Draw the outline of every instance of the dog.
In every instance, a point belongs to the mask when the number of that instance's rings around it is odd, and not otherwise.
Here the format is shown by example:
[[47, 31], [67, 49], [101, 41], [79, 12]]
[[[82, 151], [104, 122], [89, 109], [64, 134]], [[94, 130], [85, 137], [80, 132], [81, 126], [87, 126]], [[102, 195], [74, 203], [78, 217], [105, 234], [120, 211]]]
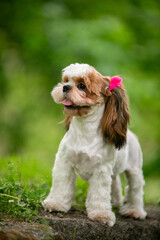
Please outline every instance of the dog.
[[[128, 125], [130, 118], [128, 99], [125, 91], [122, 85], [122, 79], [117, 76], [111, 78], [102, 75], [93, 67], [87, 64], [82, 64], [76, 63], [70, 65], [62, 70], [62, 83], [59, 83], [53, 90], [51, 94], [55, 102], [64, 105], [65, 121], [67, 131], [61, 142], [57, 153], [53, 170], [53, 180], [51, 189], [49, 194], [43, 203], [45, 210], [54, 211], [69, 211], [74, 197], [76, 181], [76, 175], [79, 174], [82, 179], [89, 182], [89, 188], [86, 203], [86, 208], [89, 219], [105, 223], [109, 226], [113, 226], [115, 222], [115, 215], [112, 209], [112, 205], [119, 209], [120, 214], [129, 217], [137, 219], [144, 219], [147, 214], [144, 209], [143, 196], [143, 189], [144, 181], [142, 169], [142, 151], [137, 137], [128, 129]], [[125, 189], [125, 198], [122, 197], [121, 183], [119, 175], [124, 171], [129, 184]]]

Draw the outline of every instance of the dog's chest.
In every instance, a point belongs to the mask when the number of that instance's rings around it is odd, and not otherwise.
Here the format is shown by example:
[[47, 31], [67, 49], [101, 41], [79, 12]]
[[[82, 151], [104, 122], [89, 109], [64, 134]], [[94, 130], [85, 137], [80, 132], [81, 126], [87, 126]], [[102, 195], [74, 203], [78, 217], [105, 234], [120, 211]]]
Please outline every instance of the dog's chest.
[[105, 167], [107, 162], [113, 159], [113, 154], [112, 147], [107, 146], [103, 141], [103, 137], [99, 134], [91, 135], [76, 135], [68, 132], [65, 138], [65, 148], [69, 157], [69, 162], [76, 171], [84, 180], [88, 180], [95, 170], [96, 169], [100, 169], [102, 166]]
[[101, 164], [103, 155], [103, 149], [101, 139], [97, 139], [97, 137], [92, 139], [88, 138], [85, 138], [81, 136], [78, 136], [76, 140], [72, 142], [72, 150], [74, 153], [74, 158], [72, 158], [72, 164], [73, 166], [80, 175], [84, 178], [87, 178], [83, 176], [85, 175], [89, 176], [88, 175], [92, 174], [93, 170], [100, 164]]
[[77, 153], [75, 158], [72, 163], [74, 168], [79, 175], [85, 180], [88, 180], [92, 174], [94, 170], [94, 169], [98, 168], [101, 163], [102, 159], [102, 156], [98, 154], [92, 155], [92, 156], [82, 150]]

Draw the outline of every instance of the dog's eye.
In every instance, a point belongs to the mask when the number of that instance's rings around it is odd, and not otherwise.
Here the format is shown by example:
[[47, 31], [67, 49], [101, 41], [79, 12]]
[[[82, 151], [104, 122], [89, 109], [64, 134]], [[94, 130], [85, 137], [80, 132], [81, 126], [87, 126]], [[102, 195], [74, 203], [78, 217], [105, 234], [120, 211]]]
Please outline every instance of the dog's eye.
[[86, 88], [85, 84], [81, 83], [80, 82], [77, 86], [78, 89], [81, 90], [85, 90]]

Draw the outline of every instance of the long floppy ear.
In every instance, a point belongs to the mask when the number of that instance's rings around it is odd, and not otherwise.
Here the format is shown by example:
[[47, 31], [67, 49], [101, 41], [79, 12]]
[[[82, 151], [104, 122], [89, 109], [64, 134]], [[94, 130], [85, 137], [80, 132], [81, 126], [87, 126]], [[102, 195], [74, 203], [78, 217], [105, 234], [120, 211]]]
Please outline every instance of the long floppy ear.
[[101, 126], [102, 128], [102, 133], [105, 140], [110, 142], [111, 143], [118, 149], [122, 148], [125, 145], [126, 141], [127, 128], [130, 117], [129, 111], [128, 100], [126, 93], [124, 89], [119, 87], [115, 87], [111, 92], [111, 96], [108, 96], [106, 101], [104, 113], [102, 120]]

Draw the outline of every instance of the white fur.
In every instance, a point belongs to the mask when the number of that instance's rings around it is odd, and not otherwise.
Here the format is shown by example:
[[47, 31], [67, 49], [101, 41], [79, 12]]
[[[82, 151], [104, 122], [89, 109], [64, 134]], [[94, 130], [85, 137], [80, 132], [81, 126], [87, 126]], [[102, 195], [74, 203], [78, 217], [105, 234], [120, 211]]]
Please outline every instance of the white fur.
[[[76, 174], [77, 173], [85, 180], [89, 182], [89, 188], [86, 203], [86, 207], [89, 218], [93, 220], [97, 220], [106, 223], [110, 226], [113, 226], [115, 222], [115, 216], [112, 211], [111, 198], [111, 191], [113, 204], [120, 208], [120, 213], [123, 215], [132, 215], [133, 217], [142, 219], [146, 217], [146, 213], [143, 207], [143, 187], [144, 183], [142, 171], [142, 154], [138, 140], [132, 132], [128, 130], [127, 135], [127, 144], [119, 150], [116, 150], [112, 144], [106, 143], [103, 140], [101, 129], [99, 128], [104, 110], [104, 105], [101, 106], [93, 106], [89, 114], [81, 117], [73, 117], [69, 129], [66, 133], [61, 142], [57, 153], [53, 170], [53, 181], [50, 193], [43, 203], [45, 209], [50, 211], [54, 210], [67, 212], [70, 208], [74, 197]], [[121, 186], [119, 176], [125, 170], [128, 181], [128, 186], [126, 189], [126, 195], [124, 203], [122, 201]], [[73, 75], [72, 68], [72, 64], [70, 67], [65, 69], [65, 74]], [[87, 71], [88, 67], [85, 65], [81, 70]], [[79, 74], [79, 67], [77, 64], [77, 74]]]
[[92, 68], [91, 66], [87, 64], [83, 64], [75, 63], [76, 64], [72, 64], [68, 66], [62, 70], [62, 76], [66, 76], [70, 78], [75, 77], [82, 77], [86, 74], [92, 71], [93, 70], [93, 66]]

